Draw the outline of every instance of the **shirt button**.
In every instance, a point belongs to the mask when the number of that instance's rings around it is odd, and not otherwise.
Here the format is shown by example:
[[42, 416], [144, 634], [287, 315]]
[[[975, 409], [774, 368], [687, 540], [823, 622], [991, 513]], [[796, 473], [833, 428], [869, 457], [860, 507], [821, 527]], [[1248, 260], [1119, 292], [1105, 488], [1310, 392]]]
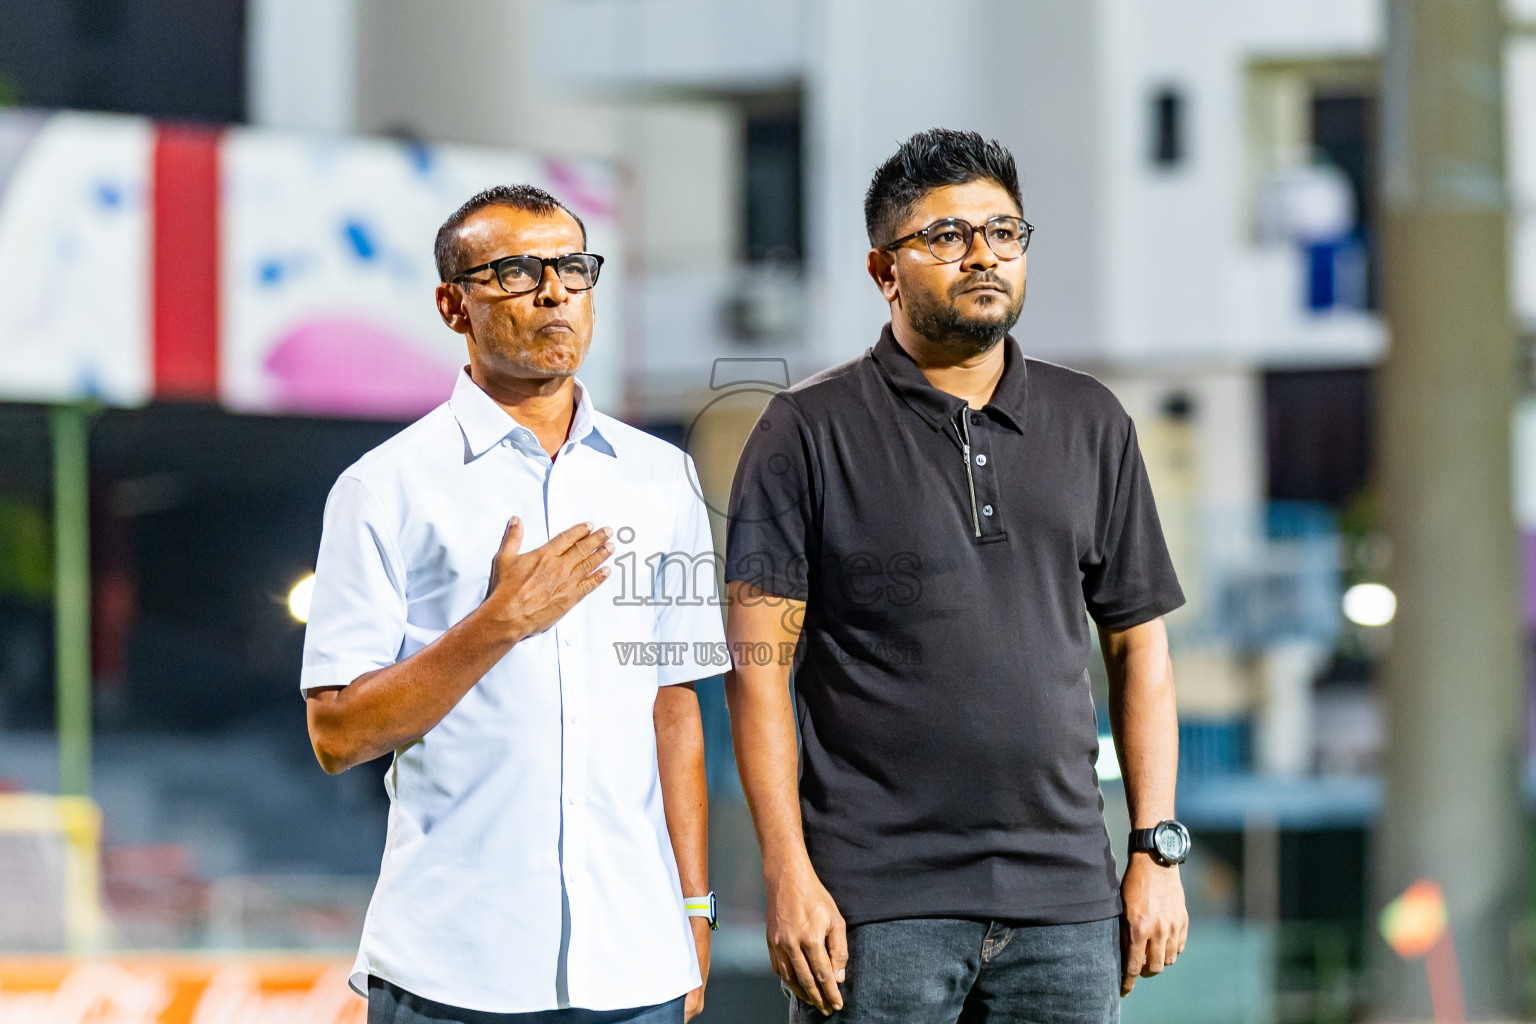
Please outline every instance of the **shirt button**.
[[561, 639], [563, 644], [563, 645], [568, 647], [572, 645], [572, 639], [568, 636]]
[[566, 797], [566, 802], [568, 806], [574, 806], [576, 802], [574, 795], [571, 795]]
[[989, 504], [983, 506], [982, 511], [983, 516], [990, 517], [993, 515], [993, 507]]
[[971, 423], [975, 425], [979, 425], [982, 421], [982, 415], [974, 413], [971, 416]]
[[987, 456], [984, 454], [977, 454], [975, 460], [977, 466], [985, 466], [987, 462]]
[[505, 447], [510, 447], [512, 443], [511, 438], [505, 438], [499, 443]]

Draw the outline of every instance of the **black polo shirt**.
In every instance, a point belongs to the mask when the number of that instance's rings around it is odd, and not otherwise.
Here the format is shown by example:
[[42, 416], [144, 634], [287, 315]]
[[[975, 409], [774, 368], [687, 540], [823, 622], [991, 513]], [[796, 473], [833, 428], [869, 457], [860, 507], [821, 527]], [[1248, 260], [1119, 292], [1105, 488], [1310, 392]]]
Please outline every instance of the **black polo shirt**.
[[746, 445], [733, 483], [726, 577], [807, 603], [793, 677], [802, 745], [800, 791], [806, 841], [813, 864], [850, 924], [905, 917], [956, 916], [1053, 923], [1095, 920], [1120, 912], [1118, 886], [1096, 773], [1097, 721], [1089, 683], [1090, 621], [1121, 629], [1161, 616], [1184, 602], [1163, 537], [1130, 417], [1107, 388], [1087, 374], [1026, 357], [1007, 337], [1005, 369], [989, 404], [979, 411], [930, 385], [887, 328], [873, 349], [773, 397]]

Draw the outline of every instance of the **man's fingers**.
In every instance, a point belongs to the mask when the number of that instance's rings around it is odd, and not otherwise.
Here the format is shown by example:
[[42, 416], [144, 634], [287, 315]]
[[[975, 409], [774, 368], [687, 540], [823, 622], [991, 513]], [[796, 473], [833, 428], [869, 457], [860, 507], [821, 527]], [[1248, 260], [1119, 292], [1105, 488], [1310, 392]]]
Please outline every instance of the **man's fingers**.
[[771, 967], [774, 973], [783, 983], [786, 988], [798, 999], [809, 1004], [813, 1001], [800, 985], [783, 952], [775, 947], [770, 946], [769, 950]]
[[563, 557], [573, 563], [578, 563], [583, 561], [595, 552], [601, 551], [608, 542], [612, 534], [611, 530], [607, 528], [594, 529], [590, 534], [580, 538], [568, 548]]
[[831, 1012], [823, 1001], [814, 974], [801, 951], [797, 949], [785, 950], [785, 955], [792, 987], [797, 989], [797, 995], [811, 1005], [825, 1012]]
[[519, 551], [523, 533], [522, 525], [519, 517], [513, 516], [509, 520], [500, 545], [500, 551], [514, 554]]
[[557, 555], [566, 555], [572, 547], [591, 535], [596, 531], [595, 523], [587, 522], [579, 523], [552, 537], [546, 546]]
[[1167, 938], [1154, 934], [1146, 943], [1146, 956], [1141, 973], [1142, 977], [1150, 977], [1162, 972], [1165, 965], [1165, 953], [1167, 946]]
[[824, 935], [820, 940], [814, 941], [804, 949], [804, 955], [814, 977], [821, 999], [821, 1007], [825, 1013], [842, 1008], [842, 997], [834, 975], [834, 971]]
[[1134, 987], [1137, 977], [1141, 975], [1146, 962], [1146, 938], [1141, 929], [1122, 918], [1122, 932], [1125, 952], [1123, 958], [1124, 965], [1121, 988], [1122, 995], [1128, 994]]
[[611, 568], [605, 566], [599, 568], [594, 572], [581, 579], [577, 585], [578, 591], [578, 600], [595, 590], [611, 573]]
[[1127, 954], [1124, 973], [1121, 986], [1122, 994], [1128, 994], [1134, 986], [1138, 977], [1142, 974], [1145, 961], [1144, 955], [1133, 946], [1131, 951]]
[[828, 945], [835, 981], [842, 982], [846, 980], [846, 966], [848, 959], [848, 952], [846, 930], [846, 923], [839, 914], [833, 924], [832, 932], [829, 937]]
[[[589, 574], [610, 557], [614, 550], [613, 541], [599, 541], [591, 552], [584, 557], [576, 566], [576, 574], [584, 576]], [[576, 545], [574, 550], [584, 548], [586, 543]]]

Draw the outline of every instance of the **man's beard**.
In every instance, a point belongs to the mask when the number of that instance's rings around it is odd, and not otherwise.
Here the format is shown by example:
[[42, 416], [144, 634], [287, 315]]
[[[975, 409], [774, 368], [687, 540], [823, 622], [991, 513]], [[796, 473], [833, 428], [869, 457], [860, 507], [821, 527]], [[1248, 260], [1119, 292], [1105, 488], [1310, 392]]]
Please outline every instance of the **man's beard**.
[[[1012, 287], [989, 271], [966, 276], [951, 287], [946, 301], [935, 301], [927, 294], [903, 295], [910, 325], [920, 335], [935, 345], [965, 357], [986, 352], [999, 342], [1016, 323], [1020, 315], [1024, 299], [1024, 289], [1022, 283], [1018, 297], [1014, 300]], [[980, 317], [961, 314], [954, 304], [961, 292], [985, 283], [997, 287], [1011, 302], [1002, 317]]]

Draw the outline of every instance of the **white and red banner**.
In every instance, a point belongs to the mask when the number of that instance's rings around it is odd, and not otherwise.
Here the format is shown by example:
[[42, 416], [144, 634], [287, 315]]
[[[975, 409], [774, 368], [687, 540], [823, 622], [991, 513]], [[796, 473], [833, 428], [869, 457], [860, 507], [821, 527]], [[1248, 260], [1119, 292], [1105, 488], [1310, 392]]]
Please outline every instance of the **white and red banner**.
[[132, 406], [156, 399], [215, 401], [244, 412], [410, 419], [444, 400], [465, 357], [464, 340], [442, 326], [434, 306], [433, 240], [439, 224], [470, 195], [491, 184], [525, 182], [545, 188], [573, 208], [588, 226], [588, 248], [606, 256], [597, 332], [583, 377], [602, 398], [617, 398], [623, 272], [615, 172], [602, 161], [557, 159], [518, 151], [162, 124], [123, 115], [0, 113], [0, 400], [54, 402], [93, 397], [109, 405]]

